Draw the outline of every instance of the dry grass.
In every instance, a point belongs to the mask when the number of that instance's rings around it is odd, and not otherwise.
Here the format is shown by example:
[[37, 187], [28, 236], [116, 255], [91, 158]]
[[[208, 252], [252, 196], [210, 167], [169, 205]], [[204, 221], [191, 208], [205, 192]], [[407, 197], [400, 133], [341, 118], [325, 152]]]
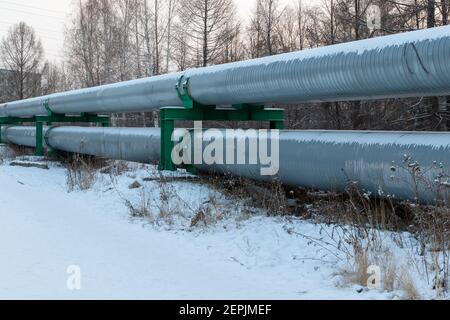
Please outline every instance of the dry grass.
[[396, 290], [398, 274], [398, 269], [395, 257], [389, 250], [386, 250], [385, 254], [383, 257], [382, 262], [380, 265], [384, 266], [384, 271], [383, 275], [384, 277], [383, 282], [383, 286], [384, 290], [388, 292], [392, 292]]
[[402, 290], [403, 294], [402, 299], [407, 300], [422, 300], [422, 298], [420, 295], [412, 278], [407, 271], [403, 271], [403, 272], [400, 279], [400, 289]]
[[95, 183], [97, 178], [97, 173], [100, 168], [104, 167], [105, 161], [97, 158], [85, 156], [77, 155], [72, 155], [68, 160], [67, 158], [64, 164], [66, 169], [66, 182], [69, 193], [78, 190], [83, 191], [91, 189]]
[[[389, 199], [373, 199], [359, 191], [357, 185], [351, 184], [346, 194], [318, 193], [311, 191], [306, 191], [296, 199], [297, 207], [303, 209], [302, 204], [309, 207], [308, 214], [296, 214], [321, 223], [329, 225], [333, 228], [332, 233], [325, 236], [326, 245], [338, 250], [345, 258], [349, 265], [339, 273], [343, 277], [345, 284], [358, 284], [365, 287], [369, 278], [367, 271], [368, 266], [379, 266], [381, 270], [381, 289], [387, 292], [403, 291], [406, 299], [421, 299], [417, 289], [411, 278], [405, 270], [419, 272], [433, 287], [438, 298], [444, 297], [448, 291], [450, 235], [450, 208], [446, 206], [427, 206], [414, 203], [402, 203], [393, 201]], [[406, 242], [401, 233], [405, 231], [414, 236], [419, 242], [420, 254], [423, 261], [415, 261], [413, 265], [397, 265], [396, 256], [388, 249], [393, 243], [406, 250], [417, 250], [407, 247]], [[388, 245], [385, 230], [394, 232], [389, 239]], [[410, 251], [411, 256], [417, 257], [417, 253]]]
[[[348, 260], [349, 266], [339, 271], [337, 274], [342, 276], [345, 284], [348, 285], [357, 284], [364, 287], [368, 286], [371, 274], [369, 272], [370, 268], [373, 266], [379, 267], [381, 273], [381, 277], [379, 285], [382, 290], [386, 292], [393, 292], [400, 289], [398, 281], [399, 275], [397, 266], [394, 255], [387, 249], [369, 252], [371, 250], [370, 246], [366, 246], [366, 248], [355, 248], [353, 256]], [[375, 286], [375, 283], [370, 284]]]
[[15, 153], [9, 148], [5, 145], [0, 145], [0, 165], [2, 165], [6, 160], [10, 160], [15, 158]]
[[262, 183], [243, 178], [231, 176], [232, 175], [216, 175], [212, 174], [208, 175], [204, 174], [201, 181], [202, 182], [209, 185], [224, 194], [229, 198], [237, 200], [241, 209], [240, 211], [244, 214], [251, 212], [251, 208], [257, 208], [262, 209], [270, 215], [285, 215], [290, 213], [288, 196], [288, 192], [282, 184], [278, 181], [274, 181], [271, 183]]
[[[431, 281], [437, 297], [444, 297], [448, 289], [448, 251], [449, 247], [448, 208], [435, 208], [429, 213], [430, 207], [415, 205], [408, 205], [409, 213], [404, 221], [396, 213], [397, 205], [377, 207], [375, 200], [360, 198], [350, 194], [345, 203], [349, 204], [342, 207], [346, 210], [333, 212], [334, 229], [339, 231], [335, 233], [344, 236], [334, 239], [353, 266], [350, 271], [346, 270], [343, 275], [347, 282], [359, 284], [364, 286], [368, 278], [367, 267], [371, 265], [380, 266], [382, 273], [382, 289], [387, 292], [392, 292], [400, 290], [404, 293], [405, 299], [421, 299], [412, 279], [405, 270], [409, 270], [412, 266], [404, 265], [398, 266], [394, 254], [385, 247], [386, 239], [382, 231], [387, 229], [395, 231], [408, 231], [418, 239], [423, 251], [421, 253], [423, 261], [422, 275]], [[404, 240], [396, 238], [397, 244], [401, 247]], [[349, 246], [341, 245], [346, 242]]]
[[200, 207], [195, 215], [191, 220], [191, 228], [208, 227], [216, 224], [225, 219], [227, 215], [226, 212], [214, 194], [209, 194], [208, 200], [204, 203]]
[[5, 144], [0, 146], [2, 150], [0, 154], [0, 164], [4, 164], [4, 161], [8, 161], [16, 159], [17, 157], [24, 156], [29, 156], [33, 155], [33, 151], [32, 149], [19, 146], [13, 145], [8, 144], [8, 145]]
[[176, 192], [172, 184], [171, 185], [161, 173], [160, 178], [158, 182], [159, 196], [158, 214], [157, 218], [158, 222], [162, 222], [168, 225], [173, 225], [174, 223], [175, 216], [181, 215], [181, 211], [178, 205], [178, 201], [182, 200]]
[[354, 263], [355, 270], [353, 273], [353, 278], [351, 282], [354, 283], [358, 284], [362, 286], [366, 286], [367, 284], [368, 278], [368, 274], [367, 272], [370, 265], [369, 262], [369, 256], [367, 250], [360, 248], [355, 250]]
[[156, 187], [159, 194], [159, 199], [155, 199], [150, 196], [150, 193], [145, 186], [140, 188], [140, 194], [138, 198], [138, 201], [133, 203], [122, 196], [132, 218], [136, 218], [143, 219], [152, 224], [170, 226], [174, 224], [177, 216], [184, 216], [179, 204], [185, 202], [180, 198], [172, 184], [168, 182], [164, 176], [161, 173], [158, 179], [153, 181], [157, 183]]
[[139, 219], [146, 218], [151, 218], [151, 213], [149, 207], [149, 203], [144, 189], [142, 189], [140, 195], [139, 202], [134, 204], [129, 201], [130, 200], [125, 200], [125, 203], [129, 211], [131, 217], [134, 218], [141, 218]]
[[[356, 183], [349, 185], [346, 193], [342, 194], [286, 187], [277, 182], [266, 184], [228, 176], [203, 176], [204, 181], [228, 196], [243, 201], [248, 208], [256, 207], [267, 211], [269, 215], [289, 215], [299, 217], [332, 226], [334, 230], [331, 236], [334, 248], [339, 248], [350, 266], [340, 272], [345, 282], [365, 286], [369, 278], [367, 271], [370, 266], [381, 266], [381, 289], [387, 292], [404, 291], [406, 299], [421, 299], [411, 277], [405, 276], [406, 272], [401, 270], [415, 267], [415, 272], [419, 272], [417, 266], [399, 265], [395, 256], [386, 245], [385, 231], [391, 231], [395, 233], [389, 245], [394, 243], [401, 248], [405, 248], [405, 240], [402, 236], [402, 232], [408, 232], [421, 242], [423, 262], [418, 261], [414, 264], [422, 264], [421, 275], [430, 280], [438, 297], [444, 296], [448, 289], [450, 237], [450, 208], [442, 203], [438, 206], [422, 205], [415, 203], [400, 202], [390, 199], [374, 198], [362, 192]], [[200, 211], [194, 220], [192, 225], [201, 225], [206, 218], [206, 212]], [[420, 172], [416, 166], [411, 166], [415, 173]]]
[[[150, 191], [145, 185], [140, 188], [141, 192], [137, 201], [131, 202], [121, 195], [127, 207], [132, 218], [144, 219], [154, 225], [160, 226], [171, 227], [180, 222], [183, 229], [195, 229], [211, 227], [224, 220], [233, 209], [225, 208], [222, 202], [217, 197], [215, 192], [210, 193], [207, 200], [203, 201], [194, 207], [179, 195], [174, 183], [186, 180], [172, 177], [166, 177], [161, 172], [158, 178], [145, 179], [144, 181], [155, 183]], [[193, 182], [202, 182], [194, 180]]]

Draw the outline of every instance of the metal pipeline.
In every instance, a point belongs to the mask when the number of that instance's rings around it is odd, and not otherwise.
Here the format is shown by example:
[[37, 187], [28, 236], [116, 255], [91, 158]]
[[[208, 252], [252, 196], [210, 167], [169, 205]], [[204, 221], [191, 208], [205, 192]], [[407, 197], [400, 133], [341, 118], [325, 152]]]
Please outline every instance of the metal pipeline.
[[348, 43], [234, 63], [189, 70], [182, 72], [91, 88], [61, 93], [4, 104], [0, 104], [0, 117], [23, 117], [47, 114], [46, 105], [54, 112], [64, 114], [130, 112], [150, 111], [162, 107], [183, 105], [174, 87], [179, 80], [183, 82], [189, 79], [189, 94], [196, 101], [205, 105], [258, 104], [362, 100], [409, 97], [440, 96], [450, 95], [450, 26], [435, 28]]
[[[369, 194], [405, 200], [419, 199], [422, 203], [433, 203], [437, 199], [450, 201], [449, 177], [450, 173], [450, 133], [388, 132], [294, 131], [282, 131], [279, 138], [280, 150], [280, 169], [277, 177], [282, 183], [294, 187], [303, 187], [342, 192], [346, 190], [350, 182], [357, 182], [360, 188]], [[160, 129], [94, 128], [66, 127], [57, 127], [45, 131], [47, 142], [53, 149], [108, 158], [148, 163], [158, 162], [160, 149]], [[268, 180], [274, 178], [261, 176], [259, 165], [198, 165], [198, 169], [230, 174], [257, 180]], [[3, 127], [3, 136], [7, 142], [31, 147], [35, 145], [35, 129], [31, 127]]]
[[[104, 158], [146, 163], [153, 163], [159, 161], [160, 155], [160, 129], [130, 128], [92, 128], [70, 127], [55, 127], [50, 129], [46, 128], [43, 129], [44, 137], [44, 147], [67, 152], [81, 154], [90, 155]], [[3, 140], [8, 143], [34, 148], [36, 144], [35, 127], [4, 127], [2, 131]]]

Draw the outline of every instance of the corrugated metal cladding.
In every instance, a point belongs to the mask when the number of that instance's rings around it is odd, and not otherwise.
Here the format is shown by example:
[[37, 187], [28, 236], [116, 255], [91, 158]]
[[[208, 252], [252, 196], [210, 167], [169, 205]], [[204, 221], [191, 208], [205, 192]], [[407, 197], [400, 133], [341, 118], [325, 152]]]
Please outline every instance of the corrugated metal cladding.
[[160, 107], [173, 106], [180, 106], [181, 102], [174, 87], [180, 78], [190, 79], [189, 92], [195, 100], [206, 105], [224, 105], [240, 103], [259, 104], [357, 100], [450, 95], [450, 25], [438, 28], [430, 29], [291, 53], [258, 59], [192, 70], [98, 87], [67, 92], [0, 105], [0, 116], [29, 116], [47, 113], [42, 103], [48, 102], [52, 111], [59, 113], [76, 114], [83, 112], [94, 113], [132, 112], [150, 111]]
[[[343, 192], [351, 181], [357, 181], [361, 189], [373, 195], [390, 196], [400, 199], [412, 200], [417, 197], [422, 203], [433, 203], [436, 198], [450, 200], [450, 189], [447, 185], [450, 173], [450, 133], [388, 132], [348, 132], [326, 131], [285, 131], [279, 136], [280, 151], [279, 174], [275, 177], [283, 183], [295, 187], [304, 187]], [[148, 163], [158, 162], [160, 154], [160, 129], [100, 128], [58, 127], [46, 132], [47, 140], [53, 149], [108, 158]], [[204, 166], [198, 165], [199, 170], [223, 172], [258, 180], [267, 180], [275, 178], [261, 176], [261, 165], [220, 165]], [[31, 147], [35, 146], [35, 129], [31, 127], [11, 127], [3, 129], [3, 135], [8, 142]], [[413, 179], [409, 165], [417, 162], [423, 170], [424, 176], [418, 179]], [[412, 159], [404, 163], [405, 155]]]

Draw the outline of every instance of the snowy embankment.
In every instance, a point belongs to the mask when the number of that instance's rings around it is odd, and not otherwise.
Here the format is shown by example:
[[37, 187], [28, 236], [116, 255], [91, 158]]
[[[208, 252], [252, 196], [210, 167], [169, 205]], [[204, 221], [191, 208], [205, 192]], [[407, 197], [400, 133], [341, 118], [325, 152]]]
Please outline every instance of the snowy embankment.
[[[171, 179], [163, 183], [154, 167], [128, 164], [129, 169], [118, 175], [96, 173], [95, 182], [90, 190], [68, 192], [66, 169], [55, 163], [49, 163], [49, 170], [11, 166], [6, 159], [0, 166], [0, 299], [393, 299], [403, 297], [400, 291], [371, 290], [345, 283], [342, 273], [346, 263], [344, 256], [331, 246], [324, 235], [332, 232], [330, 227], [292, 218], [270, 218], [260, 210], [243, 210], [244, 204], [229, 198], [210, 187], [191, 180]], [[77, 266], [81, 272], [81, 290], [68, 290], [69, 266]], [[144, 202], [149, 211], [145, 218], [130, 218], [130, 208]], [[418, 275], [412, 273], [422, 297], [433, 297], [428, 284]], [[208, 225], [192, 222], [198, 212], [206, 212], [215, 220]], [[398, 257], [406, 257], [408, 253], [397, 248]]]

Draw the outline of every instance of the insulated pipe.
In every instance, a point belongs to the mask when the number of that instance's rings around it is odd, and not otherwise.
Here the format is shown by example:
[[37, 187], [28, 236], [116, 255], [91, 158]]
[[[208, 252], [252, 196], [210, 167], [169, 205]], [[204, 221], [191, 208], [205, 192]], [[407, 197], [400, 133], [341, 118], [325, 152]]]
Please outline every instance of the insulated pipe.
[[0, 104], [0, 117], [12, 116], [21, 117], [47, 114], [46, 104], [52, 112], [64, 114], [130, 112], [150, 111], [162, 107], [183, 105], [174, 87], [180, 79], [182, 83], [189, 79], [188, 93], [196, 101], [204, 105], [262, 104], [364, 100], [393, 98], [450, 95], [450, 26], [435, 28], [313, 49], [252, 60], [190, 70], [182, 72], [91, 88], [61, 93], [4, 104]]
[[[294, 187], [303, 187], [342, 192], [346, 190], [350, 182], [357, 182], [360, 188], [370, 194], [386, 197], [390, 196], [402, 200], [419, 200], [424, 203], [434, 203], [436, 199], [450, 201], [449, 177], [450, 173], [450, 133], [388, 132], [294, 131], [282, 131], [279, 138], [280, 150], [280, 168], [277, 177], [282, 183]], [[149, 163], [158, 162], [160, 149], [160, 129], [90, 128], [68, 127], [58, 127], [46, 131], [47, 142], [55, 149], [69, 152], [85, 154], [108, 158]], [[198, 165], [198, 169], [230, 174], [257, 180], [269, 180], [274, 178], [261, 176], [259, 165]], [[35, 143], [33, 127], [12, 127], [3, 129], [5, 140], [12, 143], [33, 147]], [[423, 174], [418, 175], [413, 164], [419, 164]], [[405, 162], [405, 156], [412, 160]]]
[[[44, 147], [67, 152], [89, 155], [105, 158], [137, 162], [148, 163], [158, 162], [160, 157], [160, 129], [128, 128], [92, 128], [70, 127], [56, 127], [51, 129], [47, 128], [43, 128], [44, 140]], [[2, 129], [2, 135], [5, 142], [28, 147], [34, 148], [36, 144], [35, 127], [7, 127]]]

